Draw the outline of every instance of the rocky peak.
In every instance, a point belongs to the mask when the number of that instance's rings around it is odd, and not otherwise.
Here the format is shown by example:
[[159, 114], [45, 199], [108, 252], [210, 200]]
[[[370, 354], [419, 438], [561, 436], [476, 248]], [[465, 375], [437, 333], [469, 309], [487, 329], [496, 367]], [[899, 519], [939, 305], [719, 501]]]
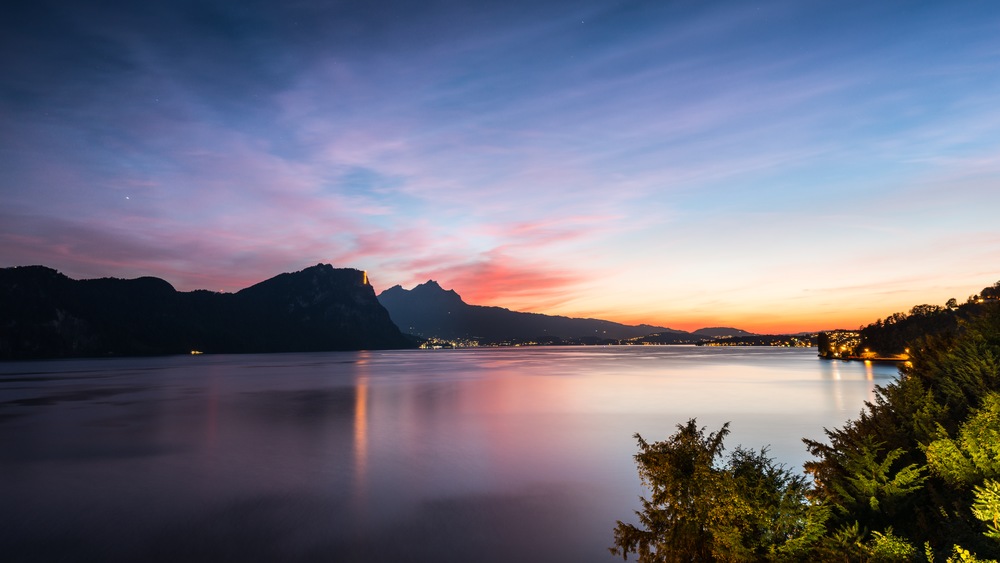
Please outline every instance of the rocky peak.
[[438, 301], [447, 302], [464, 303], [460, 295], [453, 290], [445, 290], [435, 280], [430, 280], [422, 284], [416, 286], [410, 291], [414, 296], [418, 296], [425, 299], [434, 299]]

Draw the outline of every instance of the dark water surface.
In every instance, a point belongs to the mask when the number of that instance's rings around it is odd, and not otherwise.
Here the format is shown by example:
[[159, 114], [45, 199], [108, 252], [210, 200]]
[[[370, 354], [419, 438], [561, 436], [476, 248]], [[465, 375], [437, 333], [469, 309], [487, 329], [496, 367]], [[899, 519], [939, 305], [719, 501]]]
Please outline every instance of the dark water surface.
[[895, 378], [895, 366], [820, 361], [810, 349], [660, 347], [574, 347], [210, 356], [0, 363], [0, 557], [4, 561], [493, 561], [607, 562], [615, 520], [632, 520], [642, 489], [634, 467], [635, 431], [652, 441], [665, 438], [691, 416], [712, 430], [732, 420], [729, 447], [770, 445], [773, 456], [795, 468], [808, 458], [801, 437], [822, 438], [822, 430], [856, 416], [875, 386]]

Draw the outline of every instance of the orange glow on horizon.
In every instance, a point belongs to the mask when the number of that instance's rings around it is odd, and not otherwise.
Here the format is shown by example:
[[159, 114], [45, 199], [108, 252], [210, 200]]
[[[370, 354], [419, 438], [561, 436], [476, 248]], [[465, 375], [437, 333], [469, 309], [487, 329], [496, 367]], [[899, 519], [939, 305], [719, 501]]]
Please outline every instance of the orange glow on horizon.
[[553, 312], [539, 309], [522, 311], [534, 313], [559, 315], [580, 318], [595, 318], [632, 326], [639, 325], [648, 325], [692, 332], [700, 329], [714, 327], [730, 327], [758, 334], [792, 334], [839, 329], [852, 330], [867, 325], [898, 311], [905, 311], [909, 309], [901, 307], [893, 311], [883, 309], [868, 311], [854, 311], [847, 313], [831, 315], [820, 312], [813, 315], [801, 311], [780, 315], [771, 315], [767, 318], [749, 313], [741, 313], [726, 317], [714, 314], [674, 316], [666, 319], [647, 316], [617, 315], [609, 313], [593, 312], [582, 312], [576, 313], [564, 311]]
[[[632, 326], [644, 324], [691, 332], [706, 327], [731, 327], [759, 334], [791, 334], [839, 329], [854, 330], [896, 313], [907, 313], [917, 304], [935, 304], [943, 306], [951, 294], [960, 294], [960, 292], [945, 290], [935, 295], [922, 292], [906, 292], [889, 299], [865, 298], [861, 296], [846, 297], [822, 295], [811, 301], [804, 300], [781, 302], [770, 298], [759, 301], [734, 299], [702, 301], [700, 294], [694, 293], [690, 301], [652, 301], [644, 306], [641, 297], [624, 296], [627, 300], [608, 306], [596, 300], [585, 302], [585, 308], [565, 306], [546, 306], [539, 302], [521, 301], [521, 306], [506, 306], [509, 310], [571, 317], [601, 319]], [[504, 296], [484, 302], [465, 301], [471, 304], [501, 306]]]

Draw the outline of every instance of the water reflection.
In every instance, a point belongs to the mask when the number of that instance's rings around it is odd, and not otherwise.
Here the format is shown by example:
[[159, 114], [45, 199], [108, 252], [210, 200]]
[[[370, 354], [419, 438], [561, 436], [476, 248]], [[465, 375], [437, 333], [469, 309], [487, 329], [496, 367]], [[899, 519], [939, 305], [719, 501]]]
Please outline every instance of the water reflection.
[[364, 489], [364, 478], [367, 473], [368, 423], [367, 416], [368, 386], [367, 377], [361, 376], [356, 379], [355, 392], [354, 421], [354, 471], [356, 488], [360, 490]]
[[897, 364], [884, 362], [874, 363], [870, 361], [818, 360], [823, 379], [829, 382], [828, 394], [830, 409], [841, 414], [844, 419], [856, 417], [865, 403], [875, 400], [877, 386], [891, 382], [898, 374]]
[[806, 457], [801, 437], [822, 437], [822, 431], [856, 415], [877, 384], [891, 380], [896, 370], [892, 365], [820, 361], [809, 350], [593, 347], [188, 357], [0, 364], [0, 499], [0, 548], [10, 559], [100, 561], [162, 560], [483, 561], [614, 561], [607, 551], [614, 520], [635, 511], [641, 490], [632, 459], [635, 431], [652, 440], [664, 438], [690, 416], [712, 429], [732, 421], [732, 445], [767, 446], [780, 460], [797, 467]]

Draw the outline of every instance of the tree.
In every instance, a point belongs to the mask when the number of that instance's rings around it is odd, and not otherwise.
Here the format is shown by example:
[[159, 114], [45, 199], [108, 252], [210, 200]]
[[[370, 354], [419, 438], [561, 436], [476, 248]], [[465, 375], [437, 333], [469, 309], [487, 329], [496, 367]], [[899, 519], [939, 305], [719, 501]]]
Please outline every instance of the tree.
[[737, 447], [723, 466], [715, 465], [722, 457], [724, 437], [729, 433], [727, 422], [719, 431], [708, 434], [692, 418], [665, 441], [649, 443], [636, 434], [640, 451], [635, 457], [642, 482], [650, 491], [650, 499], [641, 498], [643, 510], [636, 513], [642, 527], [618, 521], [614, 531], [615, 545], [609, 551], [626, 559], [629, 553], [635, 553], [640, 562], [657, 562], [799, 560], [812, 550], [817, 540], [825, 531], [826, 509], [807, 501], [808, 488], [804, 476], [794, 474], [768, 457], [766, 449], [755, 451]]
[[712, 508], [713, 556], [720, 561], [797, 561], [809, 558], [819, 537], [824, 534], [828, 510], [808, 502], [809, 489], [803, 474], [794, 474], [768, 456], [766, 448], [751, 451], [738, 446], [729, 457], [727, 465], [719, 472], [720, 492]]
[[921, 487], [925, 479], [923, 467], [913, 463], [896, 470], [892, 469], [905, 452], [899, 447], [881, 456], [884, 448], [882, 443], [875, 443], [871, 437], [867, 435], [858, 449], [846, 451], [841, 463], [847, 471], [847, 477], [843, 480], [832, 483], [840, 498], [844, 500], [843, 504], [838, 506], [841, 510], [850, 511], [853, 515], [870, 511], [878, 514], [887, 510], [886, 504], [895, 502]]
[[956, 323], [957, 330], [911, 341], [911, 363], [902, 369], [899, 379], [877, 390], [875, 398], [856, 419], [837, 429], [827, 431], [828, 443], [806, 440], [808, 447], [817, 459], [806, 464], [815, 480], [815, 499], [833, 509], [828, 525], [834, 535], [856, 524], [861, 532], [857, 543], [869, 542], [894, 530], [893, 534], [916, 545], [927, 543], [940, 556], [946, 557], [956, 544], [988, 557], [1000, 556], [1000, 545], [984, 535], [983, 519], [992, 524], [995, 514], [1000, 523], [1000, 495], [994, 500], [984, 480], [995, 474], [983, 461], [996, 458], [1000, 441], [1000, 409], [992, 407], [991, 393], [1000, 392], [1000, 305], [983, 304], [967, 310], [975, 315]]
[[914, 316], [928, 316], [936, 314], [942, 312], [945, 308], [935, 305], [924, 304], [920, 305], [917, 305], [912, 308], [910, 314]]
[[[985, 562], [1000, 555], [1000, 422], [1000, 303], [994, 302], [961, 306], [957, 312], [927, 310], [927, 314], [895, 315], [882, 326], [928, 328], [941, 319], [949, 319], [954, 330], [937, 330], [906, 342], [912, 353], [896, 381], [877, 389], [876, 395], [856, 419], [826, 433], [828, 442], [804, 441], [816, 459], [805, 464], [814, 481], [812, 487], [769, 459], [766, 452], [738, 448], [723, 462], [722, 451], [729, 424], [708, 435], [691, 420], [665, 441], [650, 444], [637, 435], [641, 452], [635, 456], [644, 484], [653, 492], [649, 500], [643, 499], [638, 526], [618, 521], [612, 553], [619, 555], [637, 554], [639, 561], [655, 562], [774, 561], [863, 562], [914, 561]], [[915, 546], [925, 547], [920, 555]]]
[[973, 411], [969, 417], [960, 427], [957, 438], [953, 439], [949, 437], [943, 427], [939, 427], [939, 437], [926, 447], [927, 464], [934, 473], [942, 477], [948, 484], [957, 488], [965, 488], [981, 484], [983, 480], [1000, 478], [1000, 393], [989, 393], [984, 398], [981, 407]]
[[984, 299], [1000, 299], [1000, 280], [991, 286], [983, 289], [980, 296]]
[[690, 419], [686, 425], [678, 425], [678, 431], [665, 441], [648, 443], [639, 434], [635, 435], [640, 451], [635, 457], [640, 478], [651, 494], [650, 499], [640, 498], [644, 510], [637, 513], [643, 528], [618, 521], [615, 530], [615, 547], [610, 550], [626, 559], [629, 552], [636, 553], [640, 562], [676, 562], [696, 560], [707, 561], [711, 558], [711, 533], [709, 529], [709, 515], [718, 485], [717, 472], [713, 465], [723, 450], [723, 439], [729, 432], [727, 423], [718, 431], [705, 436], [704, 429], [698, 429], [695, 419]]
[[926, 447], [927, 461], [931, 471], [941, 477], [959, 492], [971, 492], [974, 498], [971, 508], [971, 514], [986, 524], [987, 529], [983, 534], [994, 539], [1000, 539], [1000, 483], [995, 479], [1000, 478], [1000, 394], [990, 393], [983, 400], [982, 407], [975, 410], [960, 428], [956, 439], [949, 438], [944, 429], [940, 429], [941, 436]]
[[975, 517], [987, 524], [986, 536], [990, 538], [1000, 540], [1000, 483], [994, 480], [987, 480], [981, 485], [977, 485], [973, 490], [975, 496], [975, 500], [972, 507], [972, 512]]

